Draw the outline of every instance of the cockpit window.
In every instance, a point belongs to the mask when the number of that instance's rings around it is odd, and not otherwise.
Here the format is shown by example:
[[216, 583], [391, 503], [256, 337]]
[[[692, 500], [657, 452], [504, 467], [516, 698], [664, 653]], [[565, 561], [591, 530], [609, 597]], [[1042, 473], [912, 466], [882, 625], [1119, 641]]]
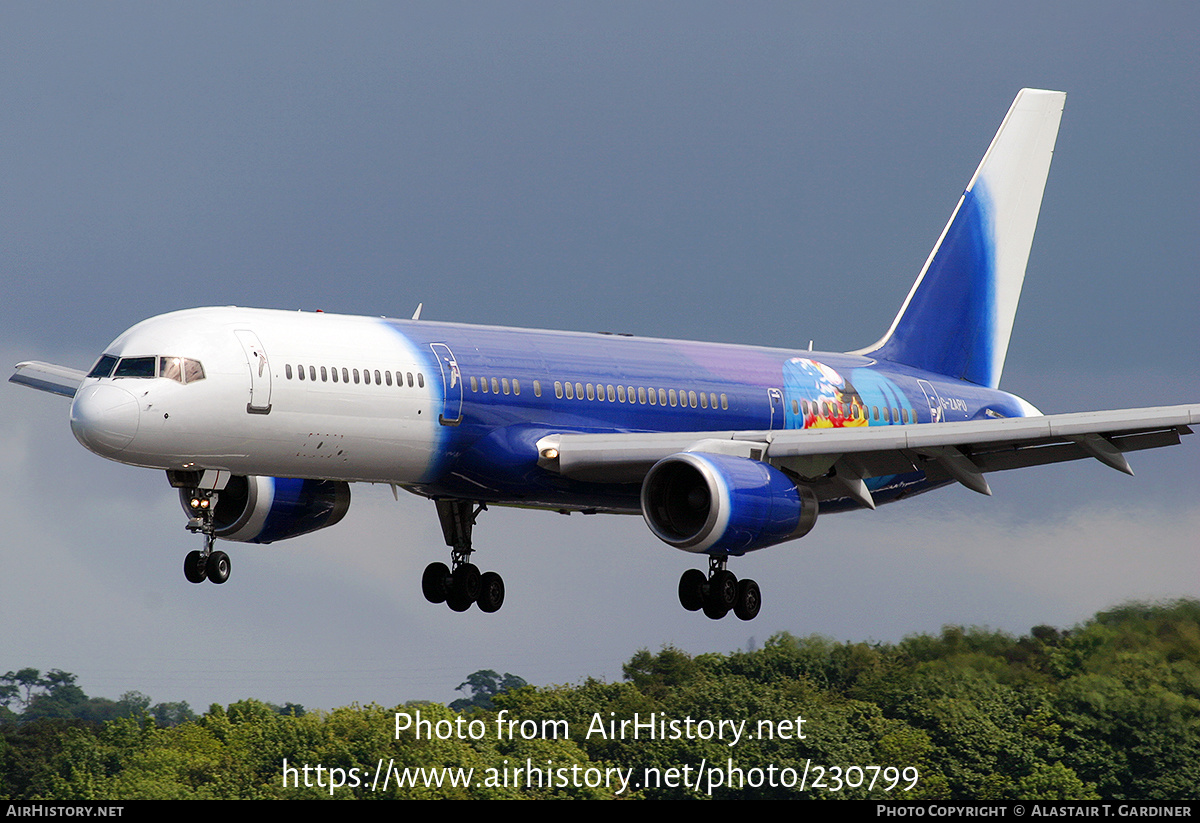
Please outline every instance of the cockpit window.
[[105, 354], [101, 356], [87, 376], [90, 378], [106, 378], [110, 376], [118, 360], [115, 356]]
[[138, 357], [122, 358], [118, 364], [113, 376], [117, 378], [125, 377], [134, 378], [152, 378], [156, 376], [156, 364], [157, 358], [151, 357]]
[[[190, 383], [200, 381], [206, 377], [202, 364], [194, 359], [170, 356], [150, 356], [121, 358], [118, 363], [116, 358], [106, 355], [97, 364], [89, 376], [100, 377], [112, 376], [116, 378], [147, 378], [162, 377], [180, 383]], [[105, 358], [109, 358], [111, 362], [105, 363]], [[116, 363], [115, 372], [111, 366]]]
[[177, 381], [178, 382], [183, 382], [183, 363], [182, 358], [176, 357], [159, 357], [159, 376]]
[[184, 362], [184, 377], [186, 383], [191, 383], [205, 379], [205, 373], [202, 365], [199, 361], [185, 357]]
[[182, 383], [190, 383], [203, 380], [205, 376], [203, 368], [199, 361], [190, 358], [172, 357], [159, 357], [159, 376]]

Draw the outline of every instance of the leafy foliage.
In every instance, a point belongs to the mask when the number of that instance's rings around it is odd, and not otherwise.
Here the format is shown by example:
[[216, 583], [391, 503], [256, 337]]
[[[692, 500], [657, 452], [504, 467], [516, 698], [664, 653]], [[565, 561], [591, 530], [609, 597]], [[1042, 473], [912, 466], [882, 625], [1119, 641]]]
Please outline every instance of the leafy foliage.
[[[514, 675], [478, 670], [459, 686], [471, 695], [453, 705], [352, 706], [325, 713], [246, 700], [195, 716], [186, 704], [157, 704], [136, 691], [112, 701], [84, 696], [71, 674], [22, 669], [0, 677], [0, 795], [15, 800], [175, 798], [534, 798], [619, 796], [612, 783], [557, 780], [563, 770], [586, 769], [598, 778], [619, 770], [635, 777], [623, 797], [819, 797], [937, 799], [1097, 799], [1190, 800], [1200, 782], [1200, 602], [1187, 600], [1161, 605], [1129, 603], [1065, 632], [1041, 625], [1020, 638], [979, 628], [947, 627], [940, 634], [911, 636], [896, 644], [837, 643], [826, 638], [777, 634], [755, 651], [692, 656], [674, 647], [638, 651], [624, 667], [625, 681], [533, 688]], [[706, 786], [669, 778], [701, 764], [725, 766], [727, 774], [874, 765], [916, 768], [921, 776], [913, 791], [887, 793], [881, 786], [847, 785], [835, 793], [742, 780]], [[717, 731], [720, 720], [744, 723], [737, 743]], [[471, 785], [448, 777], [473, 769]]]

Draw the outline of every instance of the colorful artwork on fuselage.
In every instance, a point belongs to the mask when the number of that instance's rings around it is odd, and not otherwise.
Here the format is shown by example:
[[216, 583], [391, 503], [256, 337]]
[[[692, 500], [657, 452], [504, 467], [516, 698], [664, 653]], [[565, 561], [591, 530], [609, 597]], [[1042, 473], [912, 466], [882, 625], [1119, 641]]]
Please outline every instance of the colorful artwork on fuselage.
[[784, 363], [783, 370], [787, 428], [827, 428], [860, 427], [869, 425], [869, 417], [864, 408], [863, 401], [855, 387], [837, 371], [824, 364], [805, 358], [792, 358]]

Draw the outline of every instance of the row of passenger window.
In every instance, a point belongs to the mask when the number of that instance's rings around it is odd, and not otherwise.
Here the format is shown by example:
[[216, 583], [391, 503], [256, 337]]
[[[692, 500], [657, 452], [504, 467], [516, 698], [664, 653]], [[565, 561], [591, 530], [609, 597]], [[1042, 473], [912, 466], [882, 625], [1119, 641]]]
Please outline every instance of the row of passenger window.
[[844, 404], [827, 401], [821, 401], [819, 405], [816, 401], [800, 400], [791, 400], [793, 414], [802, 414], [806, 417], [810, 415], [829, 418], [841, 418], [848, 417], [855, 419], [881, 421], [887, 423], [917, 423], [916, 411], [905, 408], [886, 407], [871, 406], [869, 414], [866, 407], [853, 402], [849, 407], [848, 412]]
[[[491, 393], [509, 395], [521, 395], [521, 385], [519, 379], [499, 378], [493, 377], [489, 378], [472, 376], [469, 379], [472, 392]], [[542, 391], [540, 381], [534, 379], [533, 386], [535, 396], [541, 397]]]
[[194, 359], [169, 356], [145, 356], [118, 358], [112, 355], [104, 354], [99, 359], [87, 376], [91, 378], [151, 378], [160, 377], [173, 380], [180, 383], [193, 383], [205, 379], [205, 373], [202, 364]]
[[[708, 409], [729, 408], [726, 394], [707, 393], [683, 390], [568, 382], [554, 381], [555, 396], [559, 399], [572, 399], [642, 404], [679, 406]], [[521, 385], [518, 379], [470, 376], [471, 392], [521, 395]], [[541, 380], [533, 380], [533, 390], [536, 397], [542, 397]]]
[[555, 381], [555, 395], [559, 398], [616, 402], [644, 405], [679, 406], [695, 408], [712, 409], [728, 409], [728, 399], [726, 394], [713, 393], [639, 386], [639, 387], [621, 385], [561, 382]]
[[417, 372], [414, 379], [414, 373], [395, 371], [393, 380], [393, 372], [387, 370], [350, 368], [344, 367], [332, 367], [309, 365], [297, 365], [294, 372], [292, 364], [285, 364], [285, 376], [288, 380], [297, 379], [301, 381], [344, 383], [356, 384], [418, 387], [423, 388], [425, 384], [423, 373]]

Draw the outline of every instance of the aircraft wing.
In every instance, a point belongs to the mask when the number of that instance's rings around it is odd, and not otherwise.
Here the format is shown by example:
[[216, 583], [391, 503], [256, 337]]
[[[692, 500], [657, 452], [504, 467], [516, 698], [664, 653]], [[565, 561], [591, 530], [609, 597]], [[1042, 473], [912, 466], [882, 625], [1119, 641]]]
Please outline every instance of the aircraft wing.
[[740, 456], [768, 462], [810, 484], [821, 500], [850, 496], [871, 508], [875, 506], [863, 482], [868, 478], [922, 471], [933, 481], [953, 479], [980, 493], [991, 494], [983, 473], [1092, 457], [1115, 469], [1133, 474], [1123, 453], [1177, 444], [1200, 420], [1200, 405], [1176, 406], [941, 423], [818, 429], [657, 433], [553, 434], [538, 440], [539, 465], [572, 478], [602, 482], [639, 482], [657, 461], [677, 452], [696, 451]]
[[16, 370], [8, 381], [43, 391], [68, 397], [73, 397], [78, 387], [86, 376], [87, 372], [62, 366], [36, 361], [24, 361], [16, 365]]

